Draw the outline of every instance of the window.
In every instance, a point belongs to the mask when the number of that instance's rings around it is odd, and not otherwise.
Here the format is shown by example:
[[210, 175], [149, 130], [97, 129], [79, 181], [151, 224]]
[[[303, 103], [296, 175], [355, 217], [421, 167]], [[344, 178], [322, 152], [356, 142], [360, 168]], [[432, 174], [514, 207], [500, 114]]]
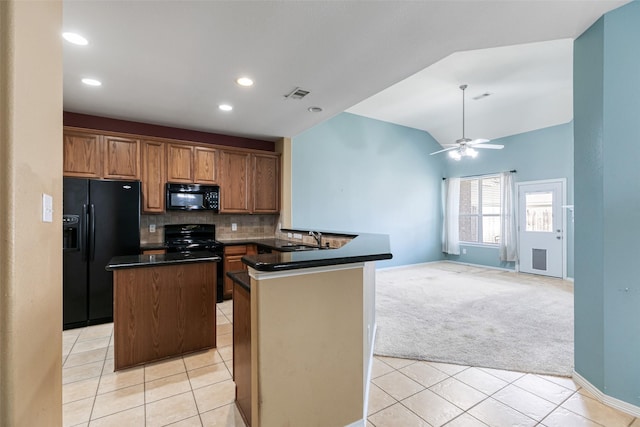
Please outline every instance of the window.
[[498, 244], [500, 240], [500, 215], [501, 209], [500, 200], [501, 191], [500, 186], [501, 181], [499, 176], [486, 176], [481, 178], [467, 179], [461, 179], [460, 185], [459, 228], [459, 241], [483, 244]]

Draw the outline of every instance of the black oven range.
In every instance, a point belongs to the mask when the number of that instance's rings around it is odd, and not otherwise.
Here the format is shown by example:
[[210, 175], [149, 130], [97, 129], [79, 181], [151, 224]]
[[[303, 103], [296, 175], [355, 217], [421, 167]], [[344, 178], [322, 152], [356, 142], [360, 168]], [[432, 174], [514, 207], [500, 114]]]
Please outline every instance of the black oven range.
[[[223, 244], [215, 240], [215, 224], [168, 224], [164, 226], [164, 240], [167, 252], [172, 253], [180, 252], [186, 254], [194, 252], [208, 251], [213, 253], [222, 259], [224, 250]], [[222, 302], [223, 290], [223, 266], [221, 261], [217, 266], [217, 270], [216, 302]]]

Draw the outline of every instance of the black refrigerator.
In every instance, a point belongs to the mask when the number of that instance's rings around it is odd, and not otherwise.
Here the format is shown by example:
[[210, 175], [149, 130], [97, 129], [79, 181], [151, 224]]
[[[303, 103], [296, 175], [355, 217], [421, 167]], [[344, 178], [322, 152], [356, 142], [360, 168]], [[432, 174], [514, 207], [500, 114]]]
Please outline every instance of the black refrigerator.
[[138, 254], [140, 245], [140, 182], [79, 179], [65, 177], [63, 181], [63, 328], [66, 329], [113, 321], [113, 283], [112, 272], [106, 271], [105, 267], [112, 257], [117, 256]]

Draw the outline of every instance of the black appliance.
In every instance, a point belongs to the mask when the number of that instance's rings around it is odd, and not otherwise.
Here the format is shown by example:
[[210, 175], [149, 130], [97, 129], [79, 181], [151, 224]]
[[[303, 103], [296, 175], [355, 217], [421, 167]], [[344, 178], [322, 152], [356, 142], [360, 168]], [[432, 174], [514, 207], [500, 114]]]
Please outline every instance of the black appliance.
[[64, 177], [63, 182], [63, 328], [66, 329], [113, 321], [113, 284], [112, 273], [105, 270], [107, 264], [113, 256], [138, 254], [140, 249], [140, 182], [126, 181], [91, 180]]
[[178, 184], [166, 183], [166, 210], [209, 210], [217, 213], [219, 208], [219, 186], [202, 185], [194, 184]]
[[[213, 253], [222, 259], [224, 250], [223, 244], [215, 240], [215, 224], [169, 224], [164, 226], [164, 241], [167, 248], [167, 252], [172, 253], [180, 252], [188, 256], [189, 253], [194, 252], [208, 251]], [[221, 261], [216, 269], [216, 302], [223, 302], [223, 284], [224, 276]]]

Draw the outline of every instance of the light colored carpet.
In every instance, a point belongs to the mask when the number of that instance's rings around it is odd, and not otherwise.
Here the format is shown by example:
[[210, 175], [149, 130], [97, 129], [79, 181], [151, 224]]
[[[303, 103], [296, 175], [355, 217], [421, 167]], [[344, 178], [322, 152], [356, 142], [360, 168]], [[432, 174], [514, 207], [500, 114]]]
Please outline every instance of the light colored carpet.
[[378, 271], [376, 275], [376, 312], [378, 328], [374, 352], [379, 355], [458, 364], [533, 373], [571, 376], [573, 368], [573, 287], [571, 282], [541, 276], [522, 274], [445, 262], [439, 262]]

